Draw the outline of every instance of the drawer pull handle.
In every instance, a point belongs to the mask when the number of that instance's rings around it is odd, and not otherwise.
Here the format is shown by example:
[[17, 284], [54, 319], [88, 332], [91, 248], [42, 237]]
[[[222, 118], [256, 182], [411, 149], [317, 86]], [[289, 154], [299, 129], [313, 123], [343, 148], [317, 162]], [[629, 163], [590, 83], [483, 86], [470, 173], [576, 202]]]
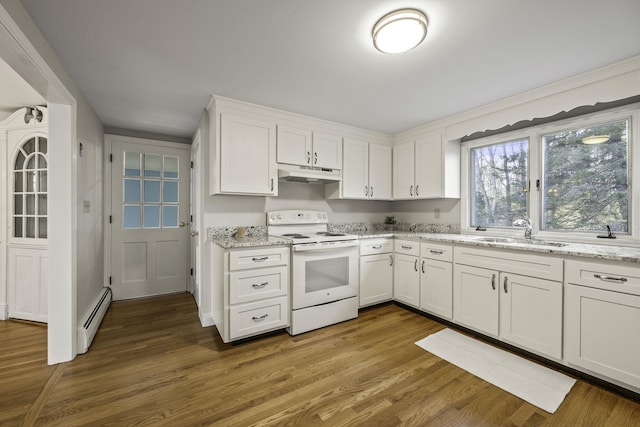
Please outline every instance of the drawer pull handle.
[[256, 317], [257, 316], [252, 317], [252, 320], [255, 322], [259, 322], [265, 320], [268, 316], [268, 314], [263, 314], [262, 316]]
[[492, 274], [491, 283], [492, 289], [495, 290], [496, 288], [495, 283], [496, 275], [494, 274]]
[[252, 284], [252, 287], [255, 289], [260, 289], [265, 287], [270, 282], [265, 282], [257, 284]]
[[382, 245], [376, 245], [371, 247], [373, 248], [371, 249], [381, 249], [382, 247]]
[[256, 258], [258, 257], [253, 257], [252, 260], [254, 262], [261, 262], [266, 260], [270, 257], [267, 256], [263, 256], [265, 257]]
[[419, 260], [415, 259], [414, 266], [415, 271], [417, 272], [418, 270], [418, 261]]
[[423, 259], [422, 263], [421, 268], [423, 274], [425, 274], [425, 262]]
[[594, 274], [594, 277], [599, 279], [603, 281], [607, 281], [622, 282], [622, 283], [627, 282], [627, 278], [623, 277], [603, 276], [602, 276], [599, 274]]
[[401, 246], [402, 249], [408, 249], [406, 250], [412, 249], [412, 246], [402, 245]]
[[445, 252], [441, 250], [430, 250], [430, 253], [437, 255], [441, 255]]
[[507, 293], [508, 293], [507, 285], [508, 283], [508, 277], [505, 276], [503, 284], [504, 292]]

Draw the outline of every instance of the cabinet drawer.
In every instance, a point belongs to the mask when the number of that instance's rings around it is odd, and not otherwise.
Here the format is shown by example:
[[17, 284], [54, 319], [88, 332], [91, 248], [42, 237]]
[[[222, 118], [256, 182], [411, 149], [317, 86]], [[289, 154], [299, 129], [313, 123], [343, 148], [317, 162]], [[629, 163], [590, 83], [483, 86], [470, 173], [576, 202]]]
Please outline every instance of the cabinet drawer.
[[393, 252], [393, 240], [385, 238], [383, 239], [370, 239], [362, 240], [360, 246], [360, 255], [369, 255], [387, 253]]
[[229, 335], [230, 339], [234, 339], [248, 336], [271, 330], [288, 326], [289, 307], [287, 296], [267, 300], [251, 303], [233, 306], [229, 307]]
[[429, 242], [427, 243], [423, 242], [421, 245], [421, 256], [425, 258], [443, 261], [452, 262], [453, 258], [453, 249], [451, 245], [442, 244]]
[[479, 249], [462, 245], [454, 247], [454, 259], [456, 264], [460, 264], [490, 269], [532, 277], [556, 281], [563, 281], [563, 259], [550, 256], [535, 255], [530, 253], [522, 252], [511, 252], [489, 249]]
[[420, 244], [419, 242], [403, 240], [394, 240], [394, 252], [409, 255], [416, 256], [420, 256]]
[[566, 263], [566, 282], [569, 283], [630, 294], [640, 295], [640, 265], [636, 266], [631, 264], [620, 262], [610, 261], [606, 263], [601, 262], [568, 260]]
[[288, 268], [284, 266], [269, 268], [231, 272], [229, 278], [229, 304], [235, 304], [253, 301], [280, 296], [287, 295], [288, 291]]
[[255, 268], [259, 268], [280, 265], [287, 265], [289, 261], [289, 249], [286, 247], [265, 247], [260, 249], [240, 250], [232, 251], [229, 255], [229, 271]]

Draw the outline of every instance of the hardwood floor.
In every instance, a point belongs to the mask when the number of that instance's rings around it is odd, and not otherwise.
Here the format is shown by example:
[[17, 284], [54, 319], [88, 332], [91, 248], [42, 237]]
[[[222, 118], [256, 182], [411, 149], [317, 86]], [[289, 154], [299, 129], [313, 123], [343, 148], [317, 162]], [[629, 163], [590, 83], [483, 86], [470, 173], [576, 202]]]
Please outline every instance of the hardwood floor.
[[528, 425], [579, 426], [640, 426], [640, 404], [579, 380], [555, 414], [551, 415], [415, 346], [414, 342], [446, 326], [392, 304], [362, 312], [358, 319], [293, 337], [283, 333], [234, 346], [222, 343], [215, 329], [200, 327], [192, 297], [188, 293], [142, 300], [113, 303], [88, 353], [66, 364], [46, 366], [46, 327], [12, 321], [0, 322], [0, 425], [159, 425], [180, 426], [203, 425], [237, 426], [258, 425], [330, 426], [351, 425], [382, 426], [404, 425], [463, 426], [521, 426]]

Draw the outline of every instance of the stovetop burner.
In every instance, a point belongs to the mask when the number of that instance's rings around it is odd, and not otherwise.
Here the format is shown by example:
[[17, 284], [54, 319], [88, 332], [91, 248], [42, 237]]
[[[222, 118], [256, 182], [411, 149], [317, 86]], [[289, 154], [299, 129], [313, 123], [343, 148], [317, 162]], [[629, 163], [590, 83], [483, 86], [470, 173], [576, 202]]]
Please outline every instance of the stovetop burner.
[[342, 233], [331, 232], [327, 231], [322, 231], [324, 232], [318, 232], [315, 234], [319, 235], [330, 236], [334, 237], [341, 236], [346, 236], [346, 234]]

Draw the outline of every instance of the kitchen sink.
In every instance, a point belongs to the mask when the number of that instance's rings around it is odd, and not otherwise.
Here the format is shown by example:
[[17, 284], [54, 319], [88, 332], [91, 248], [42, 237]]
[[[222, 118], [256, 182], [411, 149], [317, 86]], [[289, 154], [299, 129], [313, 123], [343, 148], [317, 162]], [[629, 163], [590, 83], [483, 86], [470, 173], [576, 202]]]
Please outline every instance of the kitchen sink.
[[472, 240], [481, 242], [492, 243], [504, 243], [525, 244], [538, 246], [561, 247], [568, 245], [567, 243], [558, 242], [542, 240], [538, 239], [521, 239], [502, 237], [480, 237]]

